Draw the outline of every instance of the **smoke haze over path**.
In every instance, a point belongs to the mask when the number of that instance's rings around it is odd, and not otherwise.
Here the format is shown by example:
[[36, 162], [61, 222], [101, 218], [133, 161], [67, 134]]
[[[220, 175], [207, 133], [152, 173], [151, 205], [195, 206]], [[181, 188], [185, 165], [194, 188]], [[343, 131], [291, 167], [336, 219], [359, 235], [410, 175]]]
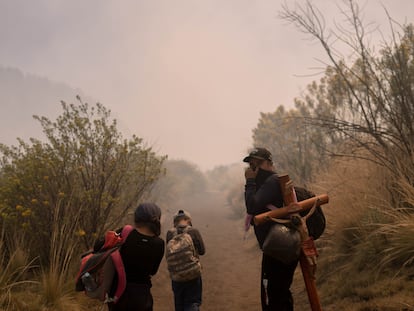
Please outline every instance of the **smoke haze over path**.
[[[259, 290], [261, 253], [257, 245], [253, 232], [251, 231], [248, 240], [243, 240], [243, 220], [234, 218], [230, 209], [226, 206], [224, 193], [211, 193], [199, 194], [187, 199], [179, 207], [174, 204], [168, 208], [172, 211], [165, 218], [163, 224], [163, 239], [172, 223], [172, 215], [179, 209], [185, 209], [191, 213], [193, 226], [200, 231], [206, 248], [206, 254], [200, 257], [203, 269], [202, 275], [203, 283], [203, 301], [201, 309], [207, 311], [230, 310], [259, 310], [260, 302]], [[165, 259], [164, 258], [158, 272], [153, 278], [152, 292], [154, 297], [154, 311], [169, 311], [173, 309], [173, 293]]]
[[[207, 311], [236, 311], [240, 310], [255, 311], [260, 310], [260, 275], [262, 254], [257, 242], [252, 227], [244, 240], [243, 219], [235, 217], [233, 212], [226, 203], [226, 192], [208, 192], [194, 194], [194, 196], [185, 198], [179, 204], [171, 203], [168, 207], [168, 212], [163, 211], [162, 236], [165, 240], [167, 230], [171, 227], [173, 214], [180, 209], [185, 209], [191, 213], [193, 226], [200, 231], [206, 248], [206, 254], [200, 257], [203, 269], [202, 275], [203, 285], [203, 302], [200, 310]], [[165, 258], [164, 258], [157, 273], [153, 278], [152, 292], [154, 297], [154, 311], [169, 311], [173, 309], [173, 295]], [[294, 298], [296, 311], [309, 311], [309, 305], [300, 268], [298, 264], [292, 286], [292, 294]], [[239, 190], [243, 192], [243, 187]]]
[[[277, 18], [282, 1], [215, 0], [211, 1], [198, 1], [184, 0], [177, 2], [160, 0], [148, 1], [124, 0], [85, 1], [43, 0], [34, 1], [14, 0], [0, 0], [0, 66], [19, 68], [24, 72], [69, 85], [108, 107], [119, 122], [121, 131], [128, 137], [133, 134], [141, 137], [162, 154], [168, 154], [170, 158], [183, 159], [197, 164], [203, 170], [240, 161], [252, 142], [251, 134], [262, 112], [273, 112], [278, 105], [291, 106], [293, 101], [313, 78], [304, 76], [314, 73], [310, 68], [320, 65], [314, 58], [323, 58], [323, 52], [317, 44], [304, 40], [305, 36]], [[412, 20], [414, 16], [414, 1], [396, 0], [361, 0], [367, 20], [379, 23], [387, 30], [388, 25], [381, 3], [387, 8], [391, 16], [401, 23]], [[318, 0], [314, 4], [324, 7], [327, 17], [342, 21], [335, 3]], [[9, 116], [1, 113], [0, 124]], [[21, 127], [26, 126], [15, 119], [15, 124]]]

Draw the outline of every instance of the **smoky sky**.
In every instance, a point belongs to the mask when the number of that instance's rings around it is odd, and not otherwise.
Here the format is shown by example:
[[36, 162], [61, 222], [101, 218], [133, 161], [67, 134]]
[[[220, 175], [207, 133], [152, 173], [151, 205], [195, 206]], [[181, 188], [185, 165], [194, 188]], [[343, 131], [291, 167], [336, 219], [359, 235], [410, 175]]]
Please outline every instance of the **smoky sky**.
[[[167, 154], [172, 159], [183, 159], [196, 164], [203, 170], [240, 161], [248, 148], [252, 146], [252, 130], [256, 127], [261, 113], [273, 112], [281, 104], [291, 109], [295, 97], [299, 97], [309, 82], [321, 78], [315, 75], [320, 69], [315, 69], [325, 57], [321, 47], [278, 17], [282, 1], [220, 0], [205, 1], [183, 0], [122, 0], [71, 0], [0, 0], [0, 65], [18, 68], [23, 71], [66, 84], [87, 94], [110, 109], [125, 137], [135, 134], [142, 138], [160, 154]], [[358, 1], [367, 20], [377, 23], [387, 30], [388, 24], [382, 4], [387, 8], [390, 15], [400, 23], [411, 22], [414, 15], [414, 1], [408, 0]], [[342, 1], [312, 1], [322, 9], [328, 22], [334, 20], [342, 22], [338, 7]]]

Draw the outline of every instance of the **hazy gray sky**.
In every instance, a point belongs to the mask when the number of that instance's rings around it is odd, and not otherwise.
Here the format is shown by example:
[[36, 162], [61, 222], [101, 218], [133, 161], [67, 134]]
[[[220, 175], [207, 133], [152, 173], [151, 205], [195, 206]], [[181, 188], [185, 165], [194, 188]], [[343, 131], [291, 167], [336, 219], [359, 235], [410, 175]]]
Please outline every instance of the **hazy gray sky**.
[[[18, 68], [25, 72], [67, 84], [82, 91], [111, 109], [126, 137], [136, 134], [151, 145], [161, 154], [168, 154], [170, 158], [187, 160], [196, 164], [203, 170], [240, 161], [252, 143], [252, 130], [257, 124], [261, 112], [272, 112], [280, 105], [291, 106], [293, 101], [313, 78], [304, 77], [316, 72], [310, 68], [320, 65], [315, 58], [325, 58], [321, 48], [316, 44], [305, 40], [305, 36], [278, 18], [282, 0], [250, 0], [81, 0], [0, 0], [0, 65]], [[387, 30], [388, 24], [381, 3], [385, 5], [391, 16], [401, 23], [414, 20], [414, 0], [361, 0], [367, 20], [379, 23]], [[342, 21], [333, 0], [312, 1], [325, 9], [327, 21]]]

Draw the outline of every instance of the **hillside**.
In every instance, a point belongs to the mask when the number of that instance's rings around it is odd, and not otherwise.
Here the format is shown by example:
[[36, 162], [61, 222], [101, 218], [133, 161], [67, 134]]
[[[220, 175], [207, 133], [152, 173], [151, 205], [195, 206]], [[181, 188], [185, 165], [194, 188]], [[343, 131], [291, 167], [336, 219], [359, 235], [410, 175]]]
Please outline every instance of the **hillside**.
[[76, 94], [84, 97], [81, 91], [72, 88], [64, 84], [51, 81], [41, 77], [24, 73], [18, 69], [12, 68], [7, 68], [0, 66], [0, 105], [2, 112], [0, 115], [0, 143], [9, 144], [16, 144], [16, 138], [19, 137], [25, 140], [31, 137], [39, 138], [41, 135], [41, 128], [36, 120], [33, 119], [33, 115], [45, 116], [52, 119], [58, 116], [61, 112], [60, 101], [65, 101], [69, 103], [76, 101]]

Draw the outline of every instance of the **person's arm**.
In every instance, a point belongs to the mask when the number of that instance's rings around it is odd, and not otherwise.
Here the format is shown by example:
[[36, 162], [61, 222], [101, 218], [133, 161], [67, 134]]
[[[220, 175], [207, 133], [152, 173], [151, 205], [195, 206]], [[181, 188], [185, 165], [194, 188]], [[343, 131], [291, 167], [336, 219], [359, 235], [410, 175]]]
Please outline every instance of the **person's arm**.
[[205, 246], [202, 237], [200, 233], [197, 229], [193, 228], [192, 229], [188, 231], [188, 232], [192, 238], [194, 245], [199, 255], [204, 255], [205, 253]]
[[170, 229], [170, 230], [167, 231], [166, 238], [166, 243], [168, 243], [173, 237], [174, 232]]
[[256, 183], [254, 178], [248, 178], [247, 180], [246, 178], [245, 189], [245, 194], [244, 192], [245, 200], [246, 210], [248, 214], [253, 215], [255, 214], [255, 208], [256, 204], [255, 203]]
[[283, 200], [278, 179], [276, 175], [273, 175], [268, 178], [260, 188], [256, 190], [256, 185], [255, 180], [250, 178], [246, 179], [245, 190], [245, 202], [247, 213], [251, 215], [256, 215], [268, 211], [267, 206], [269, 204], [276, 204], [277, 207], [281, 207], [283, 204]]
[[161, 262], [164, 255], [165, 248], [165, 244], [163, 240], [159, 238], [158, 242], [159, 244], [153, 249], [156, 249], [157, 253], [157, 257], [156, 255], [157, 260], [155, 261], [150, 275], [152, 276], [156, 274], [157, 273]]

